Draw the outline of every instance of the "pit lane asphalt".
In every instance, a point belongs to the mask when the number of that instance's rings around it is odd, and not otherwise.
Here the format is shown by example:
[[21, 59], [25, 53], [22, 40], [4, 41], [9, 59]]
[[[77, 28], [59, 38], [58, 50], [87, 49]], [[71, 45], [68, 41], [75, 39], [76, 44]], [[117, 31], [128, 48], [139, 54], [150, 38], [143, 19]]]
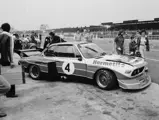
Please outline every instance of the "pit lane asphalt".
[[[6, 77], [13, 82], [16, 80], [16, 91], [19, 97], [15, 98], [7, 98], [3, 97], [1, 101], [4, 101], [4, 108], [9, 115], [2, 120], [36, 120], [34, 119], [43, 120], [151, 120], [149, 119], [155, 120], [159, 120], [159, 93], [156, 91], [159, 91], [159, 85], [153, 83], [148, 87], [142, 90], [138, 91], [123, 91], [122, 89], [118, 88], [114, 90], [108, 91], [102, 90], [93, 85], [92, 86], [92, 82], [84, 80], [54, 81], [52, 82], [43, 80], [37, 81], [30, 79], [26, 74], [26, 84], [22, 84], [21, 75], [21, 70], [20, 66], [16, 66], [16, 67], [12, 69], [8, 68], [3, 68], [3, 73], [7, 72]], [[152, 78], [153, 73], [158, 76], [158, 73], [154, 73], [151, 69], [156, 69], [157, 71], [156, 63], [150, 61], [151, 64], [149, 69]], [[9, 73], [14, 74], [14, 78], [12, 74], [9, 77]], [[152, 79], [159, 79], [156, 77]]]
[[[16, 85], [16, 92], [19, 96], [16, 98], [10, 98], [2, 97], [3, 104], [4, 108], [3, 109], [7, 112], [8, 116], [2, 119], [5, 120], [36, 120], [34, 119], [43, 120], [151, 120], [149, 119], [155, 120], [159, 120], [159, 93], [155, 91], [159, 91], [159, 85], [153, 83], [148, 87], [142, 90], [136, 91], [123, 91], [122, 89], [118, 88], [114, 90], [108, 91], [102, 90], [96, 87], [91, 81], [83, 80], [68, 80], [60, 81], [32, 80], [26, 74], [26, 84]], [[17, 69], [18, 71], [18, 67], [11, 70]]]

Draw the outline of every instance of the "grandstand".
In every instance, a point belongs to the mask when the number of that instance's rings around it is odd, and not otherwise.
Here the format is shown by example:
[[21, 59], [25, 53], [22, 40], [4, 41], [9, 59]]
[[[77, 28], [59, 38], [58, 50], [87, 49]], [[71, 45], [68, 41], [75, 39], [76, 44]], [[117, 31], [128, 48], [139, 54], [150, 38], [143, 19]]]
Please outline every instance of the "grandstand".
[[[144, 29], [147, 30], [148, 34], [148, 37], [153, 40], [159, 40], [159, 18], [155, 18], [152, 20], [143, 21], [135, 20], [130, 20], [124, 21], [120, 23], [116, 23], [110, 22], [102, 23], [99, 25], [93, 25], [82, 27], [71, 27], [67, 28], [49, 29], [44, 32], [48, 33], [52, 31], [59, 34], [60, 32], [69, 33], [67, 34], [72, 34], [76, 32], [78, 30], [82, 32], [84, 28], [85, 29], [89, 29], [92, 33], [93, 32], [95, 36], [98, 36], [98, 38], [113, 38], [117, 35], [118, 31], [122, 29], [123, 30], [127, 31], [127, 33], [131, 35], [132, 34], [136, 32], [138, 30]], [[40, 34], [42, 33], [42, 31], [38, 30], [33, 31]], [[26, 35], [27, 34], [31, 33], [31, 31], [25, 31]]]
[[[159, 30], [159, 18], [155, 18], [154, 20], [142, 21], [136, 20], [132, 20], [124, 21], [121, 23], [112, 23], [111, 26], [110, 30], [118, 30], [122, 29], [127, 30], [138, 30], [142, 29], [151, 30]], [[100, 23], [103, 25], [107, 25], [107, 23]]]

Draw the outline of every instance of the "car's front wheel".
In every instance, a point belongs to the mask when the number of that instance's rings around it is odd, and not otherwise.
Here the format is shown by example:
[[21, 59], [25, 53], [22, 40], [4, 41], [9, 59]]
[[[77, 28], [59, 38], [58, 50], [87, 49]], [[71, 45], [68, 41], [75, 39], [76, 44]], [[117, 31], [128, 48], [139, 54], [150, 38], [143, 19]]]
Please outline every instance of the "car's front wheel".
[[31, 78], [35, 79], [39, 79], [41, 77], [41, 73], [40, 68], [36, 65], [31, 65], [29, 68], [29, 74]]
[[97, 84], [99, 88], [108, 90], [111, 89], [115, 88], [117, 84], [117, 80], [115, 74], [112, 72], [108, 70], [99, 70], [96, 74], [95, 79]]

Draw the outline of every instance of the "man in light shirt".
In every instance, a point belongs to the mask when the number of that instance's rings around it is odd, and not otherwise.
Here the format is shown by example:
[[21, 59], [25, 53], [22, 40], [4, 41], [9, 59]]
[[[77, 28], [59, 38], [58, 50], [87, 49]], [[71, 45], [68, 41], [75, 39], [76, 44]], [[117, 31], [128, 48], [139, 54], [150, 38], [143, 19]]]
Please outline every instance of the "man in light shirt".
[[91, 44], [93, 37], [93, 36], [90, 32], [90, 30], [87, 30], [85, 28], [82, 36], [82, 41], [86, 42], [90, 42]]
[[76, 40], [74, 41], [80, 42], [82, 40], [81, 36], [82, 38], [80, 31], [78, 30], [75, 35], [74, 39]]
[[65, 32], [61, 31], [60, 36], [60, 38], [64, 40], [65, 38], [64, 33]]

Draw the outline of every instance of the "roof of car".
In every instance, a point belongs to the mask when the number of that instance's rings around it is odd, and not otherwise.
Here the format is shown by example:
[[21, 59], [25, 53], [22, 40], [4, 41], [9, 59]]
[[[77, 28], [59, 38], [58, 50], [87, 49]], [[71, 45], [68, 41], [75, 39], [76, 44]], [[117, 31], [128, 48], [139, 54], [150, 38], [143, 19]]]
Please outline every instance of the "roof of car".
[[87, 44], [87, 42], [62, 42], [60, 43], [56, 43], [57, 45], [60, 44], [70, 44], [74, 45], [81, 44]]

